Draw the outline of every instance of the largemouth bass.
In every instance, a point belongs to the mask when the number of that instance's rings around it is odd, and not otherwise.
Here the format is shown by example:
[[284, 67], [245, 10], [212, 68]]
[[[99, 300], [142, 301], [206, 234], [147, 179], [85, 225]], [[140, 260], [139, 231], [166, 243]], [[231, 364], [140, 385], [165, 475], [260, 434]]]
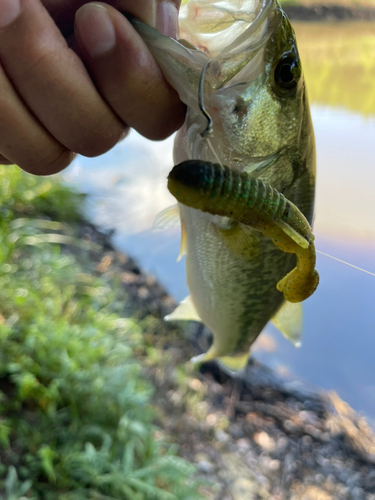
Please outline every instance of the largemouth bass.
[[[186, 120], [175, 139], [174, 160], [179, 164], [169, 175], [169, 188], [179, 201], [178, 210], [181, 221], [181, 254], [186, 253], [186, 274], [190, 294], [167, 319], [202, 321], [213, 332], [213, 343], [208, 352], [193, 360], [202, 362], [217, 358], [233, 371], [246, 367], [250, 347], [270, 319], [295, 345], [300, 342], [302, 313], [299, 302], [312, 294], [319, 282], [315, 269], [315, 251], [310, 227], [313, 217], [315, 185], [315, 142], [306, 91], [294, 32], [284, 12], [275, 0], [233, 1], [191, 0], [181, 8], [181, 33], [184, 39], [179, 42], [165, 37], [153, 29], [132, 18], [133, 23], [161, 67], [166, 78], [187, 105]], [[178, 211], [172, 209], [158, 219], [164, 221]]]

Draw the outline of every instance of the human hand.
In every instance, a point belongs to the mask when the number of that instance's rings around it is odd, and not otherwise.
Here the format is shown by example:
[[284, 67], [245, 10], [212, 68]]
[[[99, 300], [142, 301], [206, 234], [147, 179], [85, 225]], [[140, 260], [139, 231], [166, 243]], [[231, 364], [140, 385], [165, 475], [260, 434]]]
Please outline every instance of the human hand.
[[45, 175], [56, 173], [69, 165], [76, 153], [91, 157], [100, 155], [113, 147], [133, 127], [145, 137], [156, 140], [165, 138], [181, 126], [184, 115], [184, 108], [176, 93], [166, 82], [158, 66], [143, 42], [127, 20], [116, 8], [132, 14], [171, 37], [176, 35], [179, 0], [110, 0], [105, 4], [94, 3], [86, 4], [88, 0], [0, 0], [0, 164], [15, 163], [32, 174]]

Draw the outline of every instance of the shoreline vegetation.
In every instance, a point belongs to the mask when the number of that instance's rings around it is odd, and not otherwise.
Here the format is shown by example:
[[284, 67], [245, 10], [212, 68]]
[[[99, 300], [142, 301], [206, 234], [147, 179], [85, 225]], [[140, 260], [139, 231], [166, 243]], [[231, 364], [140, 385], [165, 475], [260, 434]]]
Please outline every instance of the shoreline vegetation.
[[82, 196], [61, 185], [57, 179], [39, 179], [23, 173], [16, 167], [0, 167], [0, 468], [0, 497], [9, 500], [200, 500], [318, 500], [375, 500], [375, 436], [368, 424], [334, 393], [312, 391], [303, 384], [287, 383], [256, 361], [251, 362], [244, 376], [234, 380], [219, 370], [214, 363], [204, 365], [198, 372], [189, 362], [190, 357], [207, 348], [209, 333], [200, 325], [191, 321], [183, 328], [176, 324], [166, 324], [161, 318], [175, 307], [174, 302], [152, 276], [143, 272], [132, 259], [114, 249], [108, 236], [100, 232], [81, 215]]
[[375, 2], [372, 0], [326, 0], [322, 1], [312, 0], [280, 0], [280, 3], [288, 16], [292, 21], [325, 22], [350, 21], [375, 21]]

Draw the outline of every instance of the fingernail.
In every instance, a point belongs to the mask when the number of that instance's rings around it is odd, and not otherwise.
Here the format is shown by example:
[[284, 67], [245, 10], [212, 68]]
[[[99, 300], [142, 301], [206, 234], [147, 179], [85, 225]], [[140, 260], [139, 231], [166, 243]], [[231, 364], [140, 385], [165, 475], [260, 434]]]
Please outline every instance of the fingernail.
[[89, 55], [93, 58], [98, 57], [110, 51], [115, 46], [116, 40], [115, 30], [110, 17], [105, 7], [99, 4], [92, 3], [83, 6], [76, 12], [76, 25], [79, 37]]
[[158, 6], [157, 11], [156, 24], [156, 28], [162, 33], [167, 36], [172, 38], [176, 38], [178, 29], [178, 10], [176, 6], [170, 1], [162, 1]]
[[4, 28], [11, 23], [17, 18], [20, 13], [21, 9], [20, 0], [0, 0], [0, 29]]

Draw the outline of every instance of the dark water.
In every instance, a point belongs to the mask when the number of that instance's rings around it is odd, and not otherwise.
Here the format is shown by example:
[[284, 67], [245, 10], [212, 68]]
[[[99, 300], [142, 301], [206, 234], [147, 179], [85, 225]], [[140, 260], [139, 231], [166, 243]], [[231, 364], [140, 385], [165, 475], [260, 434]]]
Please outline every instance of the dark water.
[[[375, 277], [318, 254], [317, 268], [321, 277], [321, 283], [316, 293], [304, 303], [304, 335], [302, 348], [296, 349], [271, 326], [267, 326], [265, 331], [254, 346], [254, 355], [287, 377], [299, 377], [312, 384], [336, 391], [357, 410], [375, 420]], [[183, 262], [176, 263], [179, 246], [179, 228], [161, 233], [153, 233], [150, 228], [157, 212], [174, 203], [165, 186], [166, 177], [172, 166], [172, 139], [159, 143], [150, 143], [133, 132], [130, 137], [111, 152], [96, 159], [79, 158], [66, 174], [66, 179], [89, 194], [87, 210], [92, 220], [103, 227], [115, 229], [114, 243], [119, 248], [137, 258], [142, 267], [155, 274], [171, 294], [179, 300], [188, 295]], [[375, 108], [365, 115], [357, 97], [362, 88], [356, 79], [357, 88], [352, 87], [353, 106], [346, 106], [337, 95], [334, 103], [320, 98], [319, 82], [312, 82], [310, 95], [316, 103], [311, 106], [316, 135], [318, 156], [318, 173], [315, 229], [317, 249], [375, 273]], [[315, 53], [309, 45], [308, 32], [312, 28], [301, 25], [297, 29], [302, 33], [300, 47], [306, 54], [308, 80], [313, 78], [312, 65]], [[372, 39], [367, 24], [362, 36], [367, 39], [353, 49], [364, 66], [375, 45], [375, 33]], [[335, 26], [336, 37], [345, 41], [354, 30], [344, 25], [342, 35]], [[326, 32], [328, 47], [331, 40], [331, 28], [320, 26], [320, 44]], [[367, 89], [367, 71], [375, 72], [375, 57], [367, 66], [363, 89]], [[357, 68], [359, 61], [350, 52], [347, 66], [353, 58]], [[311, 34], [310, 45], [315, 41], [317, 24]], [[325, 61], [319, 60], [316, 62], [318, 70]], [[347, 94], [346, 82], [342, 79], [341, 84]], [[332, 89], [326, 91], [330, 95], [336, 95]]]

